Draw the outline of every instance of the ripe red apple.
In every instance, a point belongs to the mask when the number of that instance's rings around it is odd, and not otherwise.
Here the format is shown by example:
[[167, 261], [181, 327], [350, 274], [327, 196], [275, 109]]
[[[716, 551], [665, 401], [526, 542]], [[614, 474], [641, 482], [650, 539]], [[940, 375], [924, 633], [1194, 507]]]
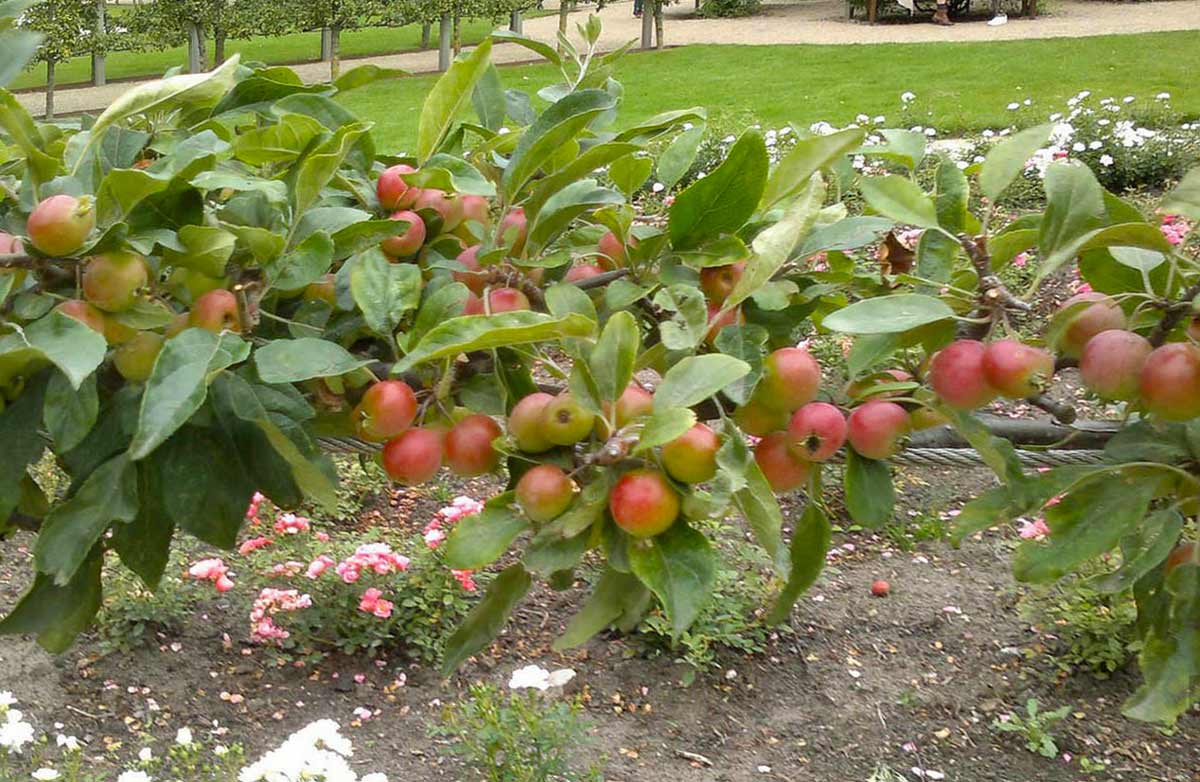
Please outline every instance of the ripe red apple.
[[849, 416], [847, 422], [847, 438], [852, 448], [861, 455], [870, 459], [887, 459], [896, 454], [902, 446], [904, 440], [909, 433], [910, 419], [908, 411], [896, 403], [882, 400], [872, 400], [854, 409]]
[[85, 301], [74, 299], [61, 302], [55, 309], [87, 326], [98, 333], [103, 334], [105, 330], [106, 320], [101, 311]]
[[1141, 372], [1147, 358], [1153, 350], [1151, 343], [1140, 335], [1120, 329], [1112, 329], [1101, 333], [1089, 340], [1080, 357], [1079, 368], [1081, 379], [1085, 386], [1102, 398], [1127, 401], [1135, 399], [1138, 393]]
[[756, 462], [773, 490], [778, 493], [784, 493], [803, 487], [807, 482], [812, 472], [812, 463], [799, 459], [793, 455], [789, 447], [789, 439], [787, 433], [780, 431], [769, 434], [762, 438], [755, 447], [754, 452]]
[[477, 296], [482, 295], [486, 282], [483, 276], [479, 273], [482, 268], [477, 256], [482, 246], [477, 244], [462, 251], [457, 257], [457, 261], [465, 267], [465, 271], [455, 271], [452, 276], [455, 280], [464, 284]]
[[89, 196], [78, 198], [60, 193], [42, 200], [31, 212], [26, 225], [26, 233], [32, 245], [42, 253], [52, 256], [69, 256], [81, 249], [95, 225], [96, 219], [93, 199]]
[[116, 369], [126, 380], [133, 382], [145, 382], [152, 373], [155, 362], [165, 340], [163, 336], [153, 332], [140, 331], [130, 340], [121, 345], [114, 351], [113, 362]]
[[719, 304], [724, 302], [733, 291], [743, 274], [745, 267], [745, 262], [738, 262], [734, 264], [704, 268], [699, 274], [700, 288], [710, 302]]
[[1146, 359], [1139, 377], [1139, 391], [1142, 402], [1151, 413], [1170, 420], [1186, 420], [1200, 416], [1200, 350], [1188, 343], [1169, 343], [1152, 351]]
[[667, 473], [673, 478], [683, 483], [695, 484], [709, 481], [716, 475], [717, 467], [716, 456], [721, 444], [715, 432], [704, 424], [697, 423], [683, 435], [668, 443], [662, 447], [662, 463]]
[[543, 411], [542, 422], [543, 434], [550, 443], [562, 446], [572, 445], [588, 437], [596, 420], [594, 414], [583, 407], [570, 392], [563, 392], [547, 404]]
[[1194, 542], [1186, 542], [1180, 544], [1171, 552], [1166, 561], [1164, 573], [1164, 577], [1169, 577], [1174, 570], [1186, 564], [1200, 567], [1200, 543]]
[[355, 430], [360, 438], [373, 442], [382, 442], [398, 436], [412, 425], [417, 413], [417, 400], [411, 387], [406, 382], [395, 380], [385, 380], [373, 384], [365, 393], [352, 413]]
[[237, 332], [241, 330], [241, 325], [236, 296], [230, 291], [223, 289], [217, 289], [204, 294], [196, 300], [191, 309], [189, 319], [189, 326], [201, 328], [217, 333], [228, 330]]
[[497, 245], [507, 247], [510, 256], [519, 257], [524, 251], [528, 233], [528, 224], [524, 209], [519, 206], [510, 211], [500, 220], [498, 234]]
[[1126, 322], [1125, 316], [1120, 307], [1116, 302], [1104, 294], [1092, 291], [1075, 295], [1063, 303], [1062, 311], [1085, 302], [1093, 302], [1090, 306], [1082, 307], [1065, 321], [1053, 347], [1056, 351], [1066, 357], [1079, 358], [1088, 341], [1093, 337], [1104, 331], [1125, 328]]
[[983, 368], [987, 383], [1006, 397], [1020, 399], [1035, 395], [1045, 390], [1054, 374], [1054, 357], [1048, 352], [1015, 340], [1005, 339], [987, 345], [983, 359]]
[[419, 188], [411, 187], [402, 179], [401, 175], [415, 173], [417, 169], [405, 164], [399, 164], [390, 167], [381, 173], [377, 181], [377, 194], [381, 207], [388, 211], [395, 211], [410, 208], [416, 200], [420, 192]]
[[821, 367], [815, 358], [804, 349], [791, 347], [777, 350], [767, 356], [764, 362], [763, 375], [755, 391], [755, 398], [768, 408], [779, 411], [791, 412], [812, 401], [816, 398], [821, 382]]
[[434, 477], [440, 468], [442, 456], [442, 437], [438, 432], [425, 428], [413, 428], [405, 431], [395, 438], [387, 442], [382, 452], [382, 462], [386, 472], [393, 481], [407, 485], [415, 485], [423, 483]]
[[636, 383], [630, 383], [616, 401], [615, 414], [615, 422], [618, 429], [625, 426], [637, 419], [651, 414], [653, 410], [653, 395]]
[[564, 281], [570, 283], [577, 283], [604, 273], [604, 269], [599, 266], [590, 264], [576, 264], [570, 268], [564, 277]]
[[873, 582], [870, 589], [872, 596], [877, 597], [887, 597], [890, 593], [890, 584], [884, 580], [880, 579]]
[[662, 473], [652, 469], [636, 469], [622, 475], [611, 490], [609, 498], [609, 509], [615, 524], [629, 534], [638, 538], [648, 538], [664, 532], [672, 526], [679, 516], [681, 505], [679, 496]]
[[799, 458], [814, 462], [824, 462], [831, 458], [844, 444], [847, 436], [847, 424], [845, 416], [836, 406], [822, 402], [812, 402], [801, 407], [793, 414], [788, 427], [789, 442], [793, 453]]
[[440, 215], [443, 223], [441, 229], [442, 233], [449, 233], [459, 226], [464, 220], [464, 205], [460, 198], [439, 189], [429, 188], [421, 191], [413, 205], [413, 210], [432, 209]]
[[760, 437], [764, 437], [773, 432], [779, 432], [787, 428], [790, 418], [790, 411], [773, 409], [755, 398], [735, 410], [733, 417], [735, 421], [742, 430], [748, 434]]
[[111, 312], [123, 311], [132, 306], [139, 292], [149, 284], [149, 273], [143, 257], [131, 252], [116, 251], [91, 257], [85, 265], [82, 280], [82, 287], [85, 299], [98, 308]]
[[490, 205], [487, 198], [475, 195], [458, 196], [462, 206], [463, 222], [476, 222], [486, 229], [490, 224]]
[[957, 340], [934, 355], [929, 367], [928, 379], [935, 394], [945, 403], [960, 410], [971, 410], [986, 404], [996, 397], [998, 391], [989, 384], [983, 366], [986, 347], [982, 342], [971, 340]]
[[557, 465], [540, 464], [531, 468], [522, 475], [515, 488], [517, 502], [531, 520], [537, 523], [549, 522], [562, 514], [571, 504], [578, 489], [574, 481]]
[[520, 451], [533, 454], [541, 453], [551, 449], [554, 445], [547, 437], [544, 429], [545, 413], [547, 405], [555, 399], [548, 393], [536, 392], [523, 397], [513, 408], [508, 419], [508, 429]]
[[398, 211], [391, 214], [390, 219], [409, 223], [409, 228], [402, 234], [383, 240], [380, 245], [385, 254], [394, 259], [406, 258], [415, 254], [420, 250], [426, 239], [427, 233], [425, 224], [421, 217], [414, 211]]
[[302, 293], [302, 298], [307, 301], [323, 301], [327, 303], [332, 307], [336, 307], [336, 294], [335, 275], [331, 273], [325, 275], [320, 279], [306, 286]]
[[627, 247], [617, 235], [610, 230], [601, 237], [598, 244], [598, 255], [597, 264], [603, 268], [609, 270], [627, 265], [628, 259], [628, 248], [637, 246], [638, 240], [630, 233]]
[[[528, 299], [522, 291], [512, 288], [505, 287], [489, 290], [488, 295], [488, 307], [491, 315], [505, 312], [529, 310], [531, 307]], [[464, 312], [468, 315], [480, 315], [485, 314], [483, 300], [476, 296], [468, 299]]]
[[445, 438], [445, 458], [447, 465], [455, 474], [465, 477], [473, 477], [494, 471], [498, 465], [500, 454], [494, 449], [492, 442], [503, 434], [499, 425], [489, 416], [481, 414], [473, 414], [465, 417], [451, 428]]
[[719, 304], [711, 303], [707, 306], [709, 328], [706, 337], [706, 343], [711, 347], [715, 345], [715, 341], [721, 330], [728, 326], [743, 325], [745, 320], [740, 306], [723, 313]]

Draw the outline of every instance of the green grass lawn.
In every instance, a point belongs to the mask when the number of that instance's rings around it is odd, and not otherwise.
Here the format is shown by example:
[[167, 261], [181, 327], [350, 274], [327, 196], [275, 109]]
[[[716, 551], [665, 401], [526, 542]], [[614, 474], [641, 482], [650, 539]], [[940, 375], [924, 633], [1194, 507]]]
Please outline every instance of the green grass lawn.
[[[240, 53], [243, 58], [275, 64], [293, 63], [318, 60], [320, 53], [320, 31], [314, 31], [277, 36], [227, 41], [226, 54]], [[343, 32], [341, 39], [341, 56], [345, 58], [384, 54], [419, 49], [421, 26], [415, 24], [394, 28], [370, 28]], [[186, 46], [178, 46], [158, 51], [116, 52], [108, 56], [107, 75], [110, 80], [141, 77], [154, 77], [175, 66], [187, 66]], [[91, 83], [90, 57], [77, 57], [59, 64], [56, 70], [56, 80], [59, 87], [81, 83]], [[494, 28], [491, 20], [463, 20], [461, 31], [462, 42], [469, 44], [478, 42]], [[45, 85], [45, 64], [40, 64], [21, 74], [10, 86], [10, 90], [40, 87]], [[435, 26], [432, 44], [437, 46], [437, 30]], [[212, 56], [211, 40], [208, 53]]]
[[[1160, 92], [1170, 92], [1175, 109], [1192, 116], [1200, 115], [1200, 34], [1191, 31], [1137, 35], [1024, 41], [864, 45], [696, 46], [630, 55], [618, 66], [617, 75], [626, 88], [621, 120], [631, 122], [668, 109], [705, 106], [715, 121], [732, 126], [755, 120], [777, 127], [790, 122], [806, 125], [819, 119], [845, 125], [860, 113], [887, 116], [889, 123], [932, 125], [944, 133], [1008, 126], [1015, 118], [1005, 107], [1012, 102], [1033, 99], [1027, 122], [1063, 108], [1066, 99], [1085, 88], [1099, 95], [1151, 97]], [[381, 150], [399, 151], [412, 147], [421, 103], [435, 77], [421, 76], [372, 85], [343, 97], [345, 105], [375, 123]], [[549, 66], [514, 66], [501, 69], [505, 86], [533, 92], [556, 79]], [[907, 120], [899, 116], [900, 95], [907, 90], [918, 95]]]

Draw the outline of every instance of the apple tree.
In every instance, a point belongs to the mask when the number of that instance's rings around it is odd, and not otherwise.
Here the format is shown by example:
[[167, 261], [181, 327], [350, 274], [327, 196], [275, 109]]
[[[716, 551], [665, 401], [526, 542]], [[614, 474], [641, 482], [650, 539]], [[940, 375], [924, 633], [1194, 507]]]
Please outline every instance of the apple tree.
[[[637, 197], [652, 174], [666, 181], [688, 167], [704, 112], [695, 108], [622, 121], [615, 54], [597, 54], [598, 22], [564, 56], [544, 43], [503, 35], [555, 62], [564, 79], [535, 96], [504, 88], [485, 42], [454, 62], [425, 100], [411, 157], [380, 155], [370, 129], [335, 98], [386, 73], [356, 68], [328, 85], [305, 85], [283, 68], [251, 69], [232, 59], [210, 74], [176, 76], [135, 88], [76, 131], [37, 125], [6, 92], [0, 115], [8, 146], [0, 248], [0, 442], [0, 532], [32, 534], [35, 572], [28, 592], [0, 623], [0, 632], [34, 634], [47, 649], [62, 650], [90, 623], [101, 601], [104, 561], [118, 560], [154, 588], [177, 535], [232, 547], [255, 490], [283, 507], [336, 501], [328, 445], [374, 448], [394, 482], [419, 485], [447, 470], [464, 477], [499, 471], [508, 482], [479, 515], [459, 522], [443, 547], [453, 568], [475, 569], [510, 560], [447, 646], [447, 673], [490, 643], [536, 579], [567, 585], [585, 556], [600, 567], [589, 597], [556, 644], [570, 648], [609, 628], [630, 629], [657, 603], [677, 634], [693, 622], [713, 589], [719, 557], [700, 520], [739, 516], [772, 561], [780, 588], [770, 616], [782, 620], [822, 570], [832, 530], [823, 484], [842, 477], [847, 512], [864, 527], [886, 523], [894, 505], [890, 462], [919, 439], [955, 437], [972, 447], [1003, 483], [963, 509], [959, 535], [1042, 511], [1050, 534], [1020, 546], [1013, 569], [1022, 581], [1051, 582], [1093, 559], [1110, 563], [1101, 586], [1137, 595], [1145, 682], [1126, 708], [1133, 718], [1170, 721], [1196, 700], [1200, 673], [1200, 546], [1195, 543], [1200, 363], [1191, 323], [1200, 277], [1194, 250], [1166, 242], [1157, 221], [1101, 187], [1087, 167], [1058, 163], [1046, 171], [1046, 209], [1007, 221], [993, 205], [1050, 135], [1047, 127], [1017, 133], [968, 170], [941, 159], [929, 193], [914, 176], [927, 154], [923, 136], [895, 129], [871, 145], [859, 127], [804, 138], [774, 166], [759, 132], [745, 131], [718, 167], [680, 192], [659, 220], [640, 214]], [[1031, 400], [1066, 422], [1071, 412], [1046, 394], [1074, 364], [1095, 394], [1124, 402], [1125, 415], [1104, 440], [1104, 461], [1028, 472], [1003, 427], [975, 412], [996, 397]], [[1037, 341], [1014, 336], [1031, 308], [996, 272], [1029, 247], [1042, 258], [1037, 282], [1074, 264], [1093, 291], [1067, 305]], [[914, 255], [879, 268], [858, 258], [902, 225], [924, 229]], [[842, 334], [851, 344], [843, 366], [824, 366], [798, 342], [814, 334]], [[1163, 210], [1200, 219], [1200, 172], [1194, 172], [1163, 201]], [[63, 496], [48, 497], [31, 470], [48, 452], [70, 480]], [[777, 495], [804, 490], [804, 512], [785, 521]], [[850, 162], [857, 154], [884, 162], [891, 173], [863, 176]]]

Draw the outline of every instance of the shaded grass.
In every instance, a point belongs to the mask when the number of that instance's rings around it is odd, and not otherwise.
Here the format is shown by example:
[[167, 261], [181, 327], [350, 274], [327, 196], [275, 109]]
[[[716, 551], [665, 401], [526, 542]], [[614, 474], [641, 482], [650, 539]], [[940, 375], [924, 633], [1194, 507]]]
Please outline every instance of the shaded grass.
[[[804, 125], [820, 120], [846, 125], [860, 113], [886, 116], [891, 125], [934, 125], [942, 134], [1006, 126], [1018, 119], [1005, 106], [1028, 98], [1034, 102], [1021, 124], [1028, 124], [1064, 107], [1066, 99], [1086, 88], [1099, 95], [1151, 97], [1160, 92], [1170, 92], [1175, 109], [1191, 116], [1200, 115], [1200, 33], [1170, 32], [1138, 35], [995, 42], [856, 45], [688, 46], [664, 51], [632, 54], [619, 63], [616, 75], [625, 88], [621, 120], [627, 124], [665, 110], [695, 106], [706, 107], [714, 121], [730, 124], [751, 119], [776, 127], [791, 122]], [[341, 98], [348, 107], [375, 123], [380, 150], [402, 151], [414, 142], [421, 103], [436, 77], [422, 76], [368, 86]], [[502, 67], [504, 86], [532, 92], [556, 80], [556, 71], [545, 64]], [[900, 116], [900, 93], [911, 90], [918, 96], [905, 116]]]

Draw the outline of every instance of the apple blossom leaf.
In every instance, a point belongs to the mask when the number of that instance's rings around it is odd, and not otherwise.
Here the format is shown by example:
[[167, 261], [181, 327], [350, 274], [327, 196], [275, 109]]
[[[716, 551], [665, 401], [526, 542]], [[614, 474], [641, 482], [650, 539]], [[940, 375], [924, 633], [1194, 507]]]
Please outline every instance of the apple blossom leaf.
[[678, 195], [670, 210], [668, 226], [672, 246], [677, 250], [692, 249], [721, 234], [735, 232], [754, 214], [766, 186], [769, 167], [769, 160], [764, 140], [756, 131], [747, 131], [733, 145], [724, 162], [704, 178], [696, 181]]
[[641, 340], [637, 321], [631, 313], [622, 311], [613, 314], [605, 325], [591, 353], [588, 361], [600, 401], [612, 402], [619, 398], [632, 379]]
[[99, 411], [99, 399], [97, 394], [95, 374], [89, 375], [77, 389], [72, 387], [69, 379], [60, 371], [51, 375], [47, 388], [44, 412], [45, 427], [55, 443], [56, 449], [60, 452], [70, 451], [82, 441], [95, 424]]
[[24, 336], [27, 343], [60, 369], [67, 378], [73, 388], [78, 389], [87, 377], [91, 375], [103, 361], [107, 348], [104, 337], [79, 321], [59, 311], [52, 311], [25, 328]]
[[707, 124], [699, 124], [692, 128], [686, 129], [675, 138], [657, 158], [657, 179], [668, 189], [673, 188], [687, 173], [696, 159], [707, 129]]
[[1197, 675], [1197, 667], [1200, 660], [1200, 565], [1176, 567], [1166, 578], [1158, 598], [1165, 601], [1163, 621], [1154, 623], [1141, 641], [1139, 660], [1144, 682], [1123, 706], [1122, 713], [1129, 718], [1152, 722], [1170, 723], [1189, 710], [1200, 696], [1200, 679]]
[[587, 89], [570, 93], [556, 102], [540, 115], [524, 134], [517, 145], [502, 176], [501, 189], [508, 200], [514, 201], [522, 189], [562, 146], [572, 140], [598, 116], [614, 107], [617, 100], [603, 90]]
[[137, 513], [138, 502], [136, 469], [128, 454], [120, 454], [101, 465], [85, 479], [73, 495], [53, 508], [44, 520], [34, 546], [35, 563], [39, 572], [52, 576], [56, 585], [66, 586], [112, 523], [133, 521]]
[[1141, 579], [1165, 561], [1178, 542], [1185, 520], [1177, 510], [1172, 508], [1153, 512], [1122, 539], [1120, 543], [1122, 554], [1120, 567], [1114, 571], [1089, 580], [1090, 585], [1103, 593], [1116, 594], [1132, 588]]
[[78, 568], [66, 585], [57, 585], [51, 576], [41, 573], [36, 574], [33, 583], [17, 604], [0, 623], [0, 635], [35, 634], [39, 644], [48, 651], [55, 654], [65, 651], [74, 643], [76, 637], [90, 625], [101, 605], [101, 576], [103, 553], [98, 547], [91, 551], [84, 564]]
[[891, 472], [886, 462], [868, 459], [859, 455], [851, 449], [847, 449], [845, 479], [845, 504], [850, 515], [857, 523], [874, 528], [882, 527], [892, 516], [895, 502], [895, 495]]
[[530, 527], [529, 520], [514, 507], [515, 496], [513, 492], [506, 492], [490, 499], [481, 512], [465, 517], [455, 524], [443, 547], [443, 555], [448, 565], [453, 568], [467, 570], [478, 570], [486, 567], [501, 557], [519, 535]]
[[1161, 211], [1170, 214], [1176, 214], [1196, 220], [1200, 220], [1200, 168], [1193, 168], [1183, 178], [1179, 185], [1167, 195], [1162, 204]]
[[1051, 125], [1046, 124], [1021, 131], [995, 145], [987, 154], [980, 170], [979, 182], [982, 195], [993, 201], [999, 198], [1008, 187], [1024, 170], [1031, 157], [1049, 141], [1052, 129]]
[[350, 272], [350, 290], [356, 304], [361, 311], [368, 327], [377, 334], [390, 340], [405, 314], [419, 306], [422, 288], [422, 276], [420, 266], [410, 263], [391, 263], [377, 247], [358, 256], [352, 261], [353, 267]]
[[665, 532], [651, 539], [638, 542], [630, 546], [629, 555], [630, 564], [636, 577], [659, 598], [672, 629], [673, 637], [677, 638], [693, 624], [711, 595], [716, 579], [717, 555], [705, 535], [680, 521]]
[[823, 327], [839, 332], [866, 335], [890, 334], [907, 332], [925, 325], [953, 317], [954, 312], [946, 303], [937, 298], [921, 294], [896, 294], [862, 300], [827, 315], [822, 322]]
[[786, 621], [799, 597], [815, 583], [824, 567], [831, 540], [832, 529], [828, 517], [818, 503], [810, 500], [794, 529], [790, 546], [790, 564], [786, 583], [768, 618], [770, 623], [780, 623]]
[[791, 151], [778, 162], [768, 179], [762, 198], [762, 208], [766, 210], [801, 191], [813, 175], [852, 150], [862, 142], [866, 132], [860, 128], [849, 128], [827, 135], [818, 135], [798, 140]]
[[859, 186], [863, 196], [871, 208], [879, 214], [899, 222], [926, 228], [938, 227], [937, 213], [934, 204], [927, 194], [911, 180], [899, 175], [890, 175], [866, 177], [860, 180]]
[[687, 432], [696, 424], [697, 418], [695, 412], [686, 407], [658, 409], [646, 420], [633, 453], [645, 451], [673, 441]]
[[302, 338], [290, 340], [275, 340], [257, 350], [254, 355], [254, 363], [260, 380], [269, 384], [302, 382], [309, 379], [342, 375], [368, 365], [370, 360], [356, 357], [336, 343], [317, 338]]
[[654, 407], [656, 411], [669, 408], [690, 407], [711, 397], [730, 384], [752, 371], [750, 365], [739, 359], [721, 354], [706, 354], [684, 358], [669, 369], [665, 375], [654, 396]]
[[420, 115], [417, 140], [417, 158], [420, 163], [424, 163], [440, 148], [457, 118], [470, 101], [475, 86], [490, 66], [491, 40], [485, 39], [467, 55], [453, 63], [437, 81], [424, 102]]
[[402, 361], [393, 366], [393, 374], [403, 373], [420, 364], [469, 352], [574, 337], [589, 337], [594, 334], [596, 325], [594, 321], [575, 313], [557, 317], [529, 311], [516, 311], [484, 316], [468, 316], [452, 318], [431, 329]]
[[443, 675], [448, 676], [456, 670], [472, 655], [482, 650], [496, 637], [507, 622], [512, 611], [528, 591], [532, 583], [530, 575], [521, 564], [517, 563], [508, 567], [498, 575], [489, 587], [485, 596], [467, 616], [447, 642], [442, 667]]
[[639, 615], [644, 611], [651, 594], [635, 576], [608, 567], [600, 576], [584, 606], [570, 620], [562, 635], [553, 642], [553, 650], [562, 651], [577, 647], [608, 627], [615, 624], [634, 607]]

